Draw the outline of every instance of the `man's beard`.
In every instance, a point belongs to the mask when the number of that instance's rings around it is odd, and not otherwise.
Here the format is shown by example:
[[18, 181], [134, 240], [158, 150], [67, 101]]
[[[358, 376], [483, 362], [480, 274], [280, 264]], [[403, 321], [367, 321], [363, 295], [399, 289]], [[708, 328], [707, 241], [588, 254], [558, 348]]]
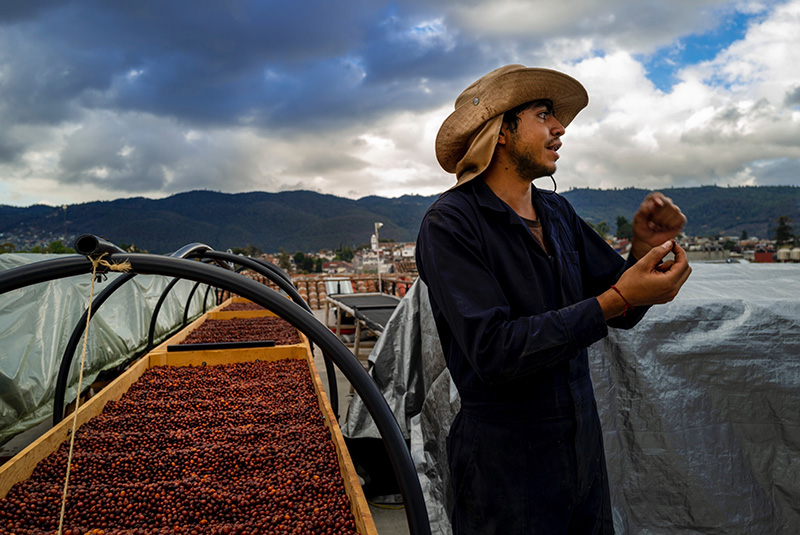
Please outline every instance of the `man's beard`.
[[537, 178], [552, 175], [556, 170], [555, 165], [546, 165], [536, 161], [532, 154], [528, 151], [519, 151], [515, 145], [509, 152], [509, 158], [519, 176], [525, 180], [531, 182]]

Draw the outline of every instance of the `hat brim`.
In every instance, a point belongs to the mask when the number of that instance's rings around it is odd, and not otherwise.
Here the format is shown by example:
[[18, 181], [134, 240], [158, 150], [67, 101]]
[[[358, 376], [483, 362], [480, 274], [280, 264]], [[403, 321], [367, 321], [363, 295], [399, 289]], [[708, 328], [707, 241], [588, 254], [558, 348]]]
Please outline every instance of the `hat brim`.
[[[455, 111], [443, 122], [436, 139], [436, 151], [437, 159], [445, 171], [455, 174], [458, 163], [468, 151], [471, 136], [489, 120], [519, 105], [536, 100], [546, 99], [552, 102], [554, 115], [564, 127], [568, 126], [579, 112], [588, 104], [588, 95], [582, 84], [575, 79], [563, 73], [553, 70], [537, 68], [519, 68], [502, 74], [488, 81], [480, 91], [482, 95], [477, 103], [468, 98], [457, 104]], [[468, 93], [473, 84], [462, 95]]]

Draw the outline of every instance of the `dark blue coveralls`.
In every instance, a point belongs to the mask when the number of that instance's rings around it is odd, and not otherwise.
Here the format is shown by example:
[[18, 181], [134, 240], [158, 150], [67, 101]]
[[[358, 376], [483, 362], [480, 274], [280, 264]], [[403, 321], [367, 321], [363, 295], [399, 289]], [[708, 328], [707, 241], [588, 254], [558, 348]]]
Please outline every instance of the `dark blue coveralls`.
[[417, 243], [417, 264], [421, 279], [428, 285], [432, 310], [449, 370], [459, 391], [462, 405], [447, 437], [450, 468], [455, 503], [452, 519], [454, 534], [613, 534], [601, 431], [588, 368], [587, 347], [607, 335], [607, 326], [631, 328], [647, 309], [636, 309], [607, 323], [595, 297], [607, 290], [629, 266], [559, 195], [534, 190], [531, 200], [542, 223], [549, 256], [535, 239], [521, 218], [479, 178], [442, 194], [424, 216]]

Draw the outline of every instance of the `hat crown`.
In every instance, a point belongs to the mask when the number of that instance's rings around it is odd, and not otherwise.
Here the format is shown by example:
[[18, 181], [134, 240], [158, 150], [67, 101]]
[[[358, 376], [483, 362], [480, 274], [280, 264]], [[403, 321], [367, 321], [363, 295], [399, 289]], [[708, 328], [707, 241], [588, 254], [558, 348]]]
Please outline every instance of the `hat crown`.
[[[467, 103], [470, 103], [474, 105], [478, 105], [497, 79], [510, 72], [527, 69], [522, 65], [513, 64], [501, 67], [490, 72], [474, 82], [463, 91], [457, 98], [455, 102], [455, 109]], [[477, 97], [478, 101], [474, 101]]]

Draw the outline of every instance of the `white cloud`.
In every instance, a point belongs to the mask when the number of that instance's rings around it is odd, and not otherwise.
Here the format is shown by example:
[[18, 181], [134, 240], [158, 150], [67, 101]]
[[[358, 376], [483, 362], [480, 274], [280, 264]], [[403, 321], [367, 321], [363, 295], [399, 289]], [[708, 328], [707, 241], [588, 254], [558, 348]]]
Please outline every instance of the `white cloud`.
[[648, 53], [659, 47], [667, 45], [677, 37], [708, 30], [716, 22], [715, 12], [731, 2], [727, 0], [687, 0], [666, 2], [659, 0], [608, 0], [601, 2], [590, 0], [563, 0], [542, 5], [526, 0], [497, 0], [480, 2], [458, 2], [449, 6], [451, 17], [458, 22], [464, 33], [486, 38], [521, 40], [547, 46], [553, 38], [565, 38], [571, 41], [591, 40], [597, 48], [613, 52], [624, 49], [631, 53]]
[[433, 149], [435, 136], [439, 126], [448, 112], [438, 110], [427, 114], [403, 113], [383, 118], [365, 130], [355, 129], [327, 134], [299, 136], [281, 141], [263, 138], [262, 158], [271, 162], [275, 178], [282, 184], [280, 189], [309, 189], [357, 199], [368, 195], [397, 196], [408, 194], [436, 194], [450, 187], [452, 180], [437, 164]]
[[783, 101], [787, 92], [800, 83], [800, 31], [800, 2], [795, 1], [778, 6], [769, 18], [749, 29], [745, 38], [741, 41], [734, 43], [713, 60], [698, 66], [697, 73], [708, 83], [719, 83], [730, 86], [732, 96], [739, 98], [767, 98], [776, 104]]
[[[743, 184], [800, 183], [800, 122], [795, 113], [783, 107], [788, 95], [800, 82], [800, 38], [795, 31], [800, 25], [800, 1], [780, 7], [762, 22], [751, 27], [742, 41], [733, 44], [711, 61], [679, 71], [679, 81], [668, 94], [659, 91], [646, 79], [643, 67], [628, 53], [620, 53], [583, 60], [575, 65], [573, 71], [586, 86], [590, 95], [590, 105], [568, 129], [560, 163], [559, 181], [575, 187], [618, 187], [633, 186], [651, 188], [700, 185], [712, 183], [738, 185]], [[793, 165], [797, 172], [793, 175], [788, 171]], [[779, 182], [774, 174], [783, 173]]]

